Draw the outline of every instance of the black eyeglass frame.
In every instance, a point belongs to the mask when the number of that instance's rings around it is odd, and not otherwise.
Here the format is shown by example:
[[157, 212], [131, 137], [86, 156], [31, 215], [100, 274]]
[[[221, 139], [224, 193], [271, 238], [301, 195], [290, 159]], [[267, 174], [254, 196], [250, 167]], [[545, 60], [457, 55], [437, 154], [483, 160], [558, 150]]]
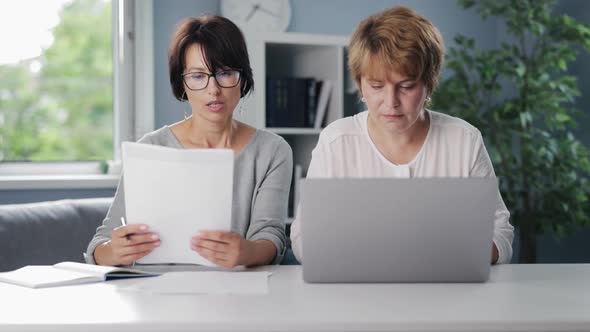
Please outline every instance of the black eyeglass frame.
[[[240, 69], [232, 69], [230, 70], [224, 70], [209, 74], [204, 72], [197, 72], [197, 71], [185, 73], [181, 75], [183, 79], [183, 82], [188, 89], [192, 91], [198, 91], [203, 90], [207, 88], [210, 81], [210, 79], [212, 76], [215, 80], [218, 86], [222, 88], [232, 88], [240, 84], [240, 83], [242, 79], [242, 70]], [[198, 89], [194, 89], [190, 88], [189, 84], [185, 81], [186, 76], [192, 74], [197, 74], [195, 73], [203, 74], [207, 76], [207, 82], [203, 88]], [[238, 78], [237, 83], [231, 86], [223, 86], [218, 80], [216, 75], [223, 73], [227, 73], [228, 72], [238, 72]]]

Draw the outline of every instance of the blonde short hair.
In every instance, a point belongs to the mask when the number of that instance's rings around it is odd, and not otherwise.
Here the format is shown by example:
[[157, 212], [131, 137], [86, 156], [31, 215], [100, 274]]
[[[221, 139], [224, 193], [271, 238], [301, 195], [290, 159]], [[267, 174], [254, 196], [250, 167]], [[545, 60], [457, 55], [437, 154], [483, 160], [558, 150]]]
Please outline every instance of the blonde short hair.
[[408, 8], [399, 6], [391, 8], [370, 16], [362, 21], [354, 31], [349, 44], [349, 58], [348, 63], [350, 71], [360, 89], [361, 76], [382, 72], [386, 69], [393, 70], [412, 79], [423, 81], [430, 95], [438, 83], [441, 69], [444, 58], [444, 45], [442, 37], [438, 29], [427, 19]]

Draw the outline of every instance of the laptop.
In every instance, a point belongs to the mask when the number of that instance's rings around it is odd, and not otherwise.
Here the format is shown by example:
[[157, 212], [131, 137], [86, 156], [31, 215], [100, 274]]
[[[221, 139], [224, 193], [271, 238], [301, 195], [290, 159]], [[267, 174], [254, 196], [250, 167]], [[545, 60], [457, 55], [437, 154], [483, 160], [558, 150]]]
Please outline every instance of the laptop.
[[427, 282], [483, 282], [489, 279], [495, 207], [497, 200], [497, 180], [493, 178], [416, 178], [410, 179], [388, 178], [314, 178], [302, 180], [301, 213], [301, 230], [303, 257], [303, 279], [309, 283], [365, 283], [398, 282], [416, 283]]

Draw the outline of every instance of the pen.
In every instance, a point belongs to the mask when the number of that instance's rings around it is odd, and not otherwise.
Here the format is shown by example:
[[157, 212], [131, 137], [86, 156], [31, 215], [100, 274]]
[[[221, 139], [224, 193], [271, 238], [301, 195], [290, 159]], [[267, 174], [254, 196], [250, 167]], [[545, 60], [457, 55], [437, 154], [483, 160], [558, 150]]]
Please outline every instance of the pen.
[[[121, 220], [122, 226], [126, 226], [127, 224], [125, 219], [122, 215], [120, 219]], [[131, 235], [134, 235], [130, 233], [126, 235], [125, 236], [127, 240], [130, 240]]]
[[[126, 226], [127, 224], [125, 219], [122, 215], [120, 219], [121, 220], [122, 226]], [[130, 240], [130, 238], [132, 234], [130, 233], [125, 236], [127, 240]], [[133, 261], [133, 264], [132, 262], [131, 266], [135, 266], [135, 261]]]

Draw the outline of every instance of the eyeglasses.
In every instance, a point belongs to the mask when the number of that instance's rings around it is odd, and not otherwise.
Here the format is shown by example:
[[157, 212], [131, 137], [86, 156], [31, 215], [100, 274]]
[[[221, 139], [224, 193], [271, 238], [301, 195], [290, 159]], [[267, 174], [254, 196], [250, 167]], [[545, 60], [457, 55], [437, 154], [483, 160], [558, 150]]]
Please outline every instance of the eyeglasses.
[[218, 85], [223, 88], [231, 88], [236, 86], [240, 82], [241, 74], [241, 70], [226, 70], [210, 74], [202, 72], [192, 72], [186, 73], [182, 75], [184, 82], [189, 89], [195, 91], [204, 89], [208, 86], [210, 78], [214, 77]]

